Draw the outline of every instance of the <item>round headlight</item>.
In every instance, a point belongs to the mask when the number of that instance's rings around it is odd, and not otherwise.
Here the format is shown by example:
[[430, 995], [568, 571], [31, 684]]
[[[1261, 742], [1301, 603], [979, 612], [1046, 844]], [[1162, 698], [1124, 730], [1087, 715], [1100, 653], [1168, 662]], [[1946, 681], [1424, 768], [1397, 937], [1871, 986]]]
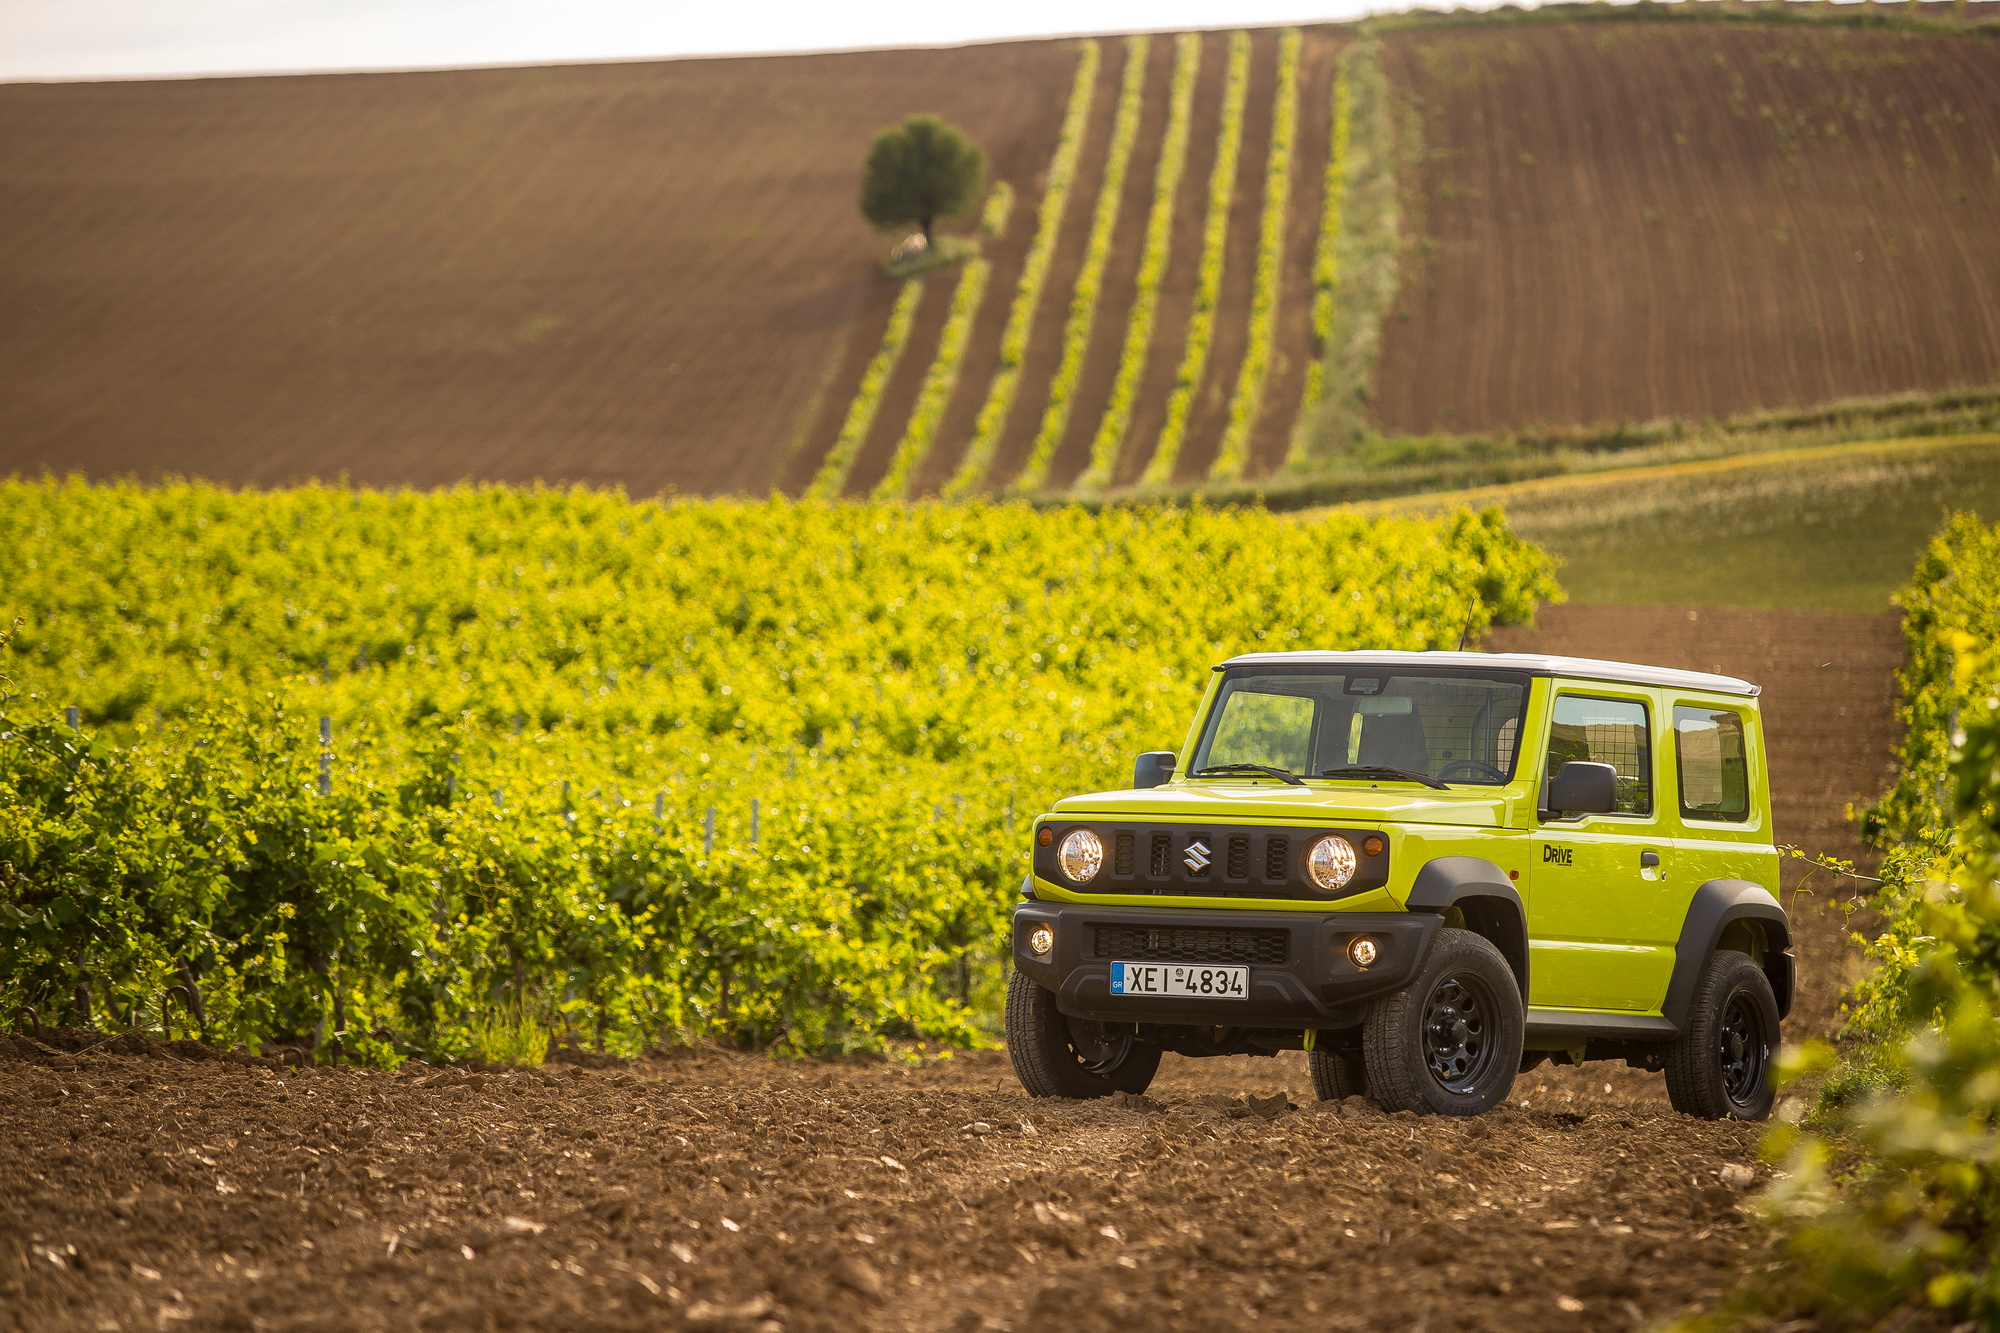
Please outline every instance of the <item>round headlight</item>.
[[1331, 892], [1344, 887], [1354, 876], [1357, 866], [1356, 850], [1346, 839], [1336, 835], [1328, 835], [1313, 843], [1307, 855], [1306, 863], [1309, 876], [1320, 889]]
[[[1095, 877], [1102, 865], [1104, 851], [1102, 842], [1096, 833], [1088, 829], [1076, 829], [1064, 837], [1058, 850], [1058, 860], [1064, 874], [1071, 882], [1081, 885]], [[1349, 858], [1351, 875], [1352, 854], [1350, 849]]]

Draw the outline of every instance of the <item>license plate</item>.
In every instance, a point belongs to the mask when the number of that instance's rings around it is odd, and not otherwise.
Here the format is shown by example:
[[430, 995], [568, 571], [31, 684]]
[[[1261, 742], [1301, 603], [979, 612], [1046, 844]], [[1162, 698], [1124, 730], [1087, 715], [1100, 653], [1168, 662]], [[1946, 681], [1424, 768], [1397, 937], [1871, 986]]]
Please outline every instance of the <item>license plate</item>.
[[1247, 1000], [1248, 967], [1239, 966], [1214, 966], [1191, 964], [1113, 962], [1111, 970], [1112, 994]]

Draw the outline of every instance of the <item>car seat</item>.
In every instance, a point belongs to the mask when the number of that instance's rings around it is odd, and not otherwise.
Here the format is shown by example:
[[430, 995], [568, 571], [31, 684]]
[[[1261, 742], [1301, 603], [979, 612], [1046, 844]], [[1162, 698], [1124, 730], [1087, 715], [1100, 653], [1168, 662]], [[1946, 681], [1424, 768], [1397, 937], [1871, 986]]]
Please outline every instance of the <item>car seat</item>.
[[1360, 765], [1397, 768], [1427, 775], [1431, 767], [1421, 716], [1413, 710], [1409, 713], [1364, 716], [1358, 753]]

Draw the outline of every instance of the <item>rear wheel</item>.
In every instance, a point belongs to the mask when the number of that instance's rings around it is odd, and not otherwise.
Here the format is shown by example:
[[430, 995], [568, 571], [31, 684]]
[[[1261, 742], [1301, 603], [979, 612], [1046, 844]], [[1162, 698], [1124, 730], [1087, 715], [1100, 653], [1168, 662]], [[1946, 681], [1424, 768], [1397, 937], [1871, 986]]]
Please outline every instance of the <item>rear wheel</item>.
[[1497, 948], [1483, 937], [1462, 929], [1444, 928], [1411, 985], [1370, 1005], [1362, 1033], [1368, 1093], [1385, 1110], [1464, 1116], [1479, 1114], [1501, 1103], [1510, 1090], [1521, 1059], [1526, 1017], [1514, 974]]
[[1032, 1096], [1084, 1099], [1108, 1096], [1116, 1092], [1143, 1093], [1154, 1077], [1161, 1058], [1160, 1046], [1140, 1039], [1135, 1026], [1075, 1018], [1060, 1012], [1053, 994], [1017, 970], [1010, 978], [1006, 1006], [1006, 1029], [1009, 1054], [1021, 1084]]
[[1315, 1048], [1309, 1055], [1308, 1064], [1316, 1096], [1323, 1101], [1332, 1101], [1367, 1094], [1367, 1080], [1364, 1054], [1360, 1049]]
[[1770, 1069], [1778, 1045], [1779, 1019], [1775, 997], [1765, 974], [1749, 956], [1733, 950], [1719, 950], [1709, 958], [1698, 981], [1684, 1031], [1669, 1047], [1665, 1078], [1671, 1104], [1682, 1113], [1706, 1119], [1761, 1120], [1769, 1115], [1776, 1099]]

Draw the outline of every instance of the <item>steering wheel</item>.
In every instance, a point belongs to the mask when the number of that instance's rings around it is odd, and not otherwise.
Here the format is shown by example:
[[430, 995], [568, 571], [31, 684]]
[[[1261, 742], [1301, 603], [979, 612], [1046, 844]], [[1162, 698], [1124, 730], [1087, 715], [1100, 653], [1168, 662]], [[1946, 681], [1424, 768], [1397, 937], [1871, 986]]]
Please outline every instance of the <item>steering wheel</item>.
[[1456, 770], [1462, 768], [1487, 775], [1497, 784], [1505, 784], [1506, 775], [1493, 766], [1475, 760], [1457, 760], [1447, 765], [1433, 776], [1438, 780], [1444, 781]]

